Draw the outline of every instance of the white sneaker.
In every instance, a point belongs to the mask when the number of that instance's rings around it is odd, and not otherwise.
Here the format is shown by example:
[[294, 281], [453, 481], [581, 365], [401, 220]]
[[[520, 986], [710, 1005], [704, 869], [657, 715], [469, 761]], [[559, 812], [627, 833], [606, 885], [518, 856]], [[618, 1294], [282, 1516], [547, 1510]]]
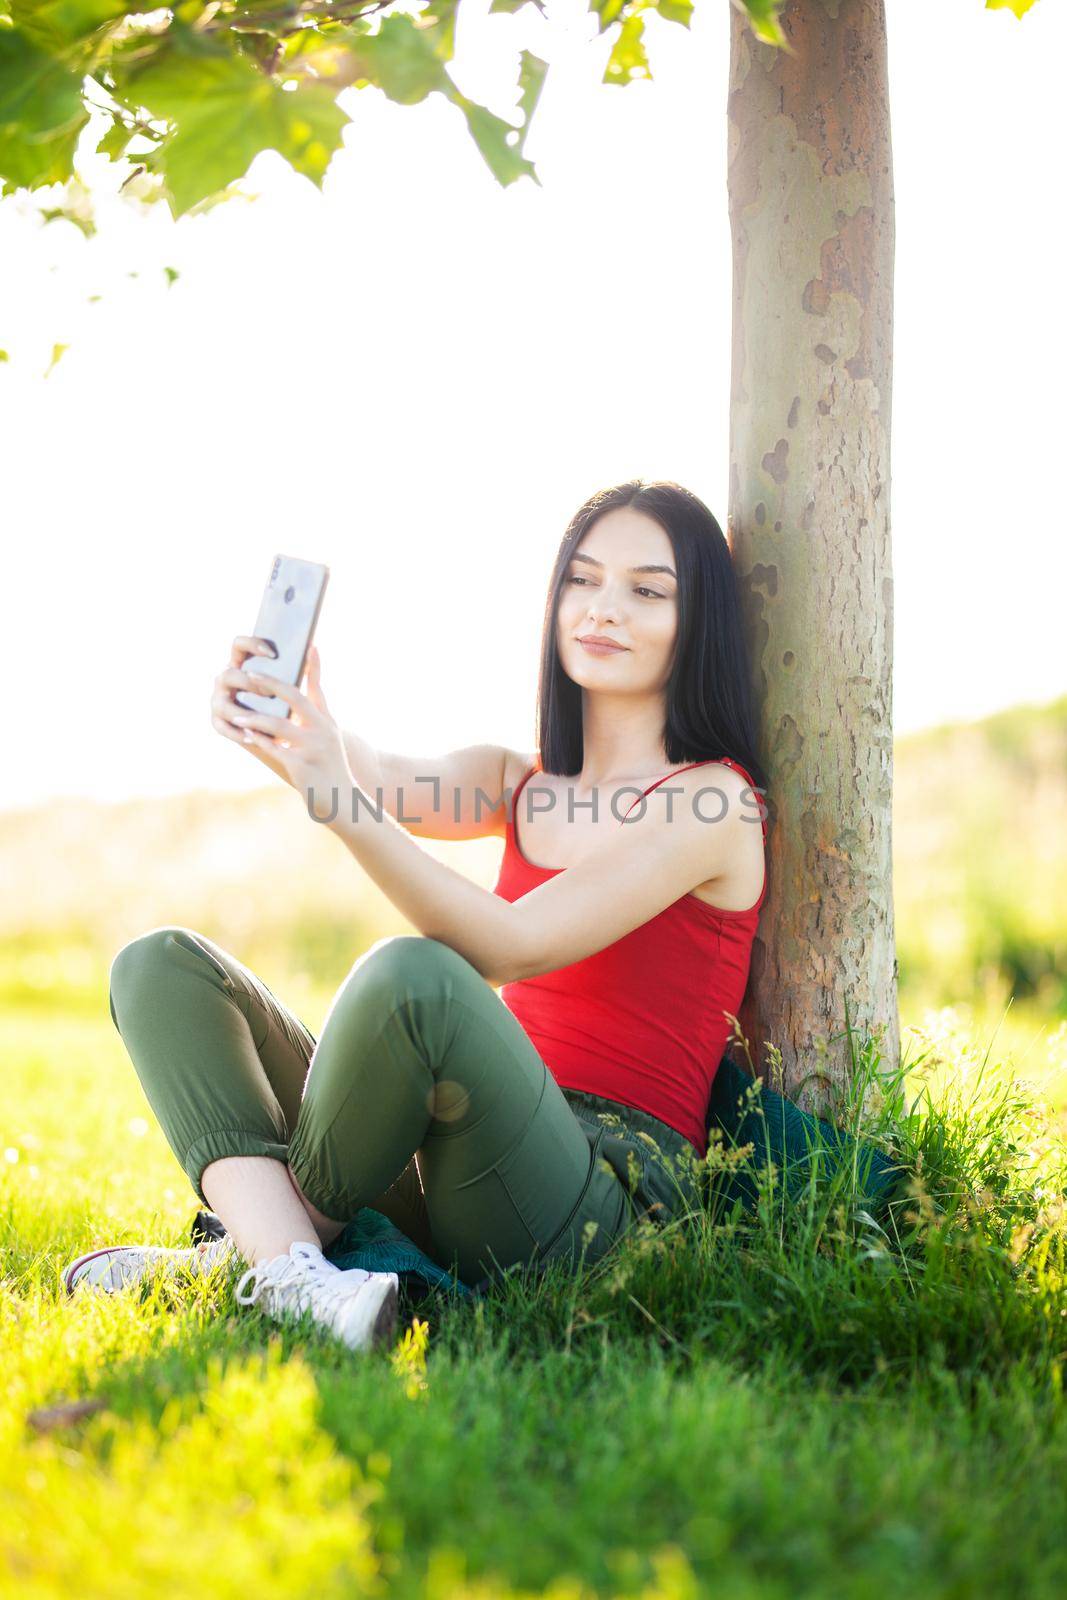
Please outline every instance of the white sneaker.
[[238, 1258], [232, 1237], [228, 1235], [221, 1239], [212, 1239], [188, 1248], [172, 1248], [144, 1245], [105, 1247], [88, 1252], [72, 1260], [62, 1272], [62, 1282], [67, 1293], [72, 1294], [81, 1286], [90, 1285], [111, 1293], [133, 1285], [163, 1262], [167, 1278], [206, 1275], [222, 1262], [234, 1263]]
[[259, 1303], [273, 1318], [288, 1318], [310, 1312], [314, 1320], [353, 1349], [369, 1349], [391, 1337], [396, 1323], [399, 1279], [396, 1273], [369, 1272], [357, 1268], [343, 1271], [327, 1260], [316, 1243], [294, 1242], [288, 1252], [247, 1269], [236, 1286], [236, 1300], [241, 1304]]

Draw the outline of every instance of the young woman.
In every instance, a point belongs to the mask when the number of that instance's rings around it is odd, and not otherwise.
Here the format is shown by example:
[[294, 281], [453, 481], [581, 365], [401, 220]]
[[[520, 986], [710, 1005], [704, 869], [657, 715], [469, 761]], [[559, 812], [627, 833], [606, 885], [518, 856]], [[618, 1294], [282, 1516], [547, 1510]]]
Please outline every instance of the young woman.
[[[264, 689], [254, 670], [265, 643], [241, 636], [214, 687], [211, 722], [292, 786], [420, 933], [381, 940], [358, 959], [333, 1001], [318, 1042], [250, 970], [204, 935], [182, 927], [159, 927], [126, 944], [111, 965], [111, 1012], [152, 1107], [196, 1194], [222, 1218], [229, 1239], [191, 1252], [136, 1245], [87, 1253], [66, 1268], [66, 1284], [120, 1288], [162, 1260], [179, 1271], [211, 1269], [222, 1257], [247, 1263], [236, 1294], [278, 1318], [305, 1311], [355, 1349], [371, 1346], [393, 1330], [396, 1275], [341, 1271], [322, 1254], [360, 1207], [374, 1206], [468, 1284], [528, 1261], [595, 1262], [641, 1214], [669, 1217], [694, 1201], [709, 1093], [747, 982], [752, 941], [765, 891], [765, 816], [735, 575], [725, 537], [706, 505], [676, 483], [633, 481], [592, 496], [566, 528], [551, 577], [541, 651], [536, 755], [481, 745], [434, 760], [388, 755], [338, 727], [322, 695], [318, 654], [311, 652], [305, 691], [269, 683], [292, 707], [289, 720], [243, 711], [233, 692]], [[504, 837], [504, 856], [494, 892], [484, 890], [419, 848], [415, 835], [436, 838]], [[484, 619], [494, 632], [509, 626], [500, 614]]]

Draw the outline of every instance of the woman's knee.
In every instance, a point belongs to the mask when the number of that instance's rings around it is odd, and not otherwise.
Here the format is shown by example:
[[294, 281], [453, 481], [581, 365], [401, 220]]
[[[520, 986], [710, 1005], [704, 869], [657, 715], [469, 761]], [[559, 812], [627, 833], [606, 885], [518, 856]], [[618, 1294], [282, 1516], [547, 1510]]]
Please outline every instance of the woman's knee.
[[150, 930], [123, 945], [112, 960], [109, 971], [109, 999], [113, 1020], [117, 1003], [149, 984], [154, 984], [172, 968], [176, 959], [201, 958], [204, 953], [198, 937], [193, 930], [179, 925], [165, 925]]
[[430, 937], [398, 935], [379, 940], [356, 961], [334, 999], [324, 1033], [349, 1037], [354, 1041], [380, 1029], [397, 1014], [410, 1015], [412, 1006], [429, 1003], [433, 1015], [451, 1000], [462, 995], [467, 985], [482, 981], [472, 966], [451, 947]]
[[457, 951], [440, 941], [424, 936], [394, 935], [378, 941], [355, 963], [345, 984], [357, 984], [362, 995], [378, 993], [383, 1000], [395, 1001], [415, 993], [425, 994], [474, 973], [474, 969]]
[[109, 978], [111, 985], [137, 979], [141, 974], [169, 960], [175, 949], [181, 945], [188, 946], [188, 941], [195, 937], [191, 930], [175, 925], [167, 925], [154, 928], [134, 938], [120, 948], [111, 963]]
[[[380, 1075], [378, 1069], [387, 1052], [383, 1047], [383, 1029], [397, 1013], [404, 1014], [413, 1002], [437, 999], [448, 994], [448, 985], [454, 981], [455, 963], [463, 960], [455, 951], [437, 941], [419, 936], [392, 936], [378, 941], [356, 961], [335, 997], [313, 1058], [304, 1093], [305, 1122], [317, 1108], [334, 1106], [348, 1094], [357, 1064], [372, 1062], [376, 1082]], [[381, 1092], [388, 1092], [388, 1073]]]

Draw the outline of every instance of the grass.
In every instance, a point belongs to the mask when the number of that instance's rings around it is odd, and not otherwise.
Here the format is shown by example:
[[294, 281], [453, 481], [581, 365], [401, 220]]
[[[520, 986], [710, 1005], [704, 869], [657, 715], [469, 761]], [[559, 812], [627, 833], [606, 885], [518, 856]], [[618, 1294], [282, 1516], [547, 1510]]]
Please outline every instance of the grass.
[[[0, 816], [0, 1053], [6, 1080], [0, 1123], [0, 1596], [105, 1600], [384, 1596], [437, 1600], [636, 1596], [646, 1600], [870, 1600], [1042, 1600], [1067, 1594], [1067, 1437], [1063, 1389], [1067, 1326], [1064, 1250], [1067, 1129], [1067, 859], [1062, 846], [1067, 700], [897, 740], [894, 781], [894, 892], [907, 1056], [889, 1075], [867, 1050], [841, 1120], [899, 1153], [908, 1174], [902, 1194], [877, 1213], [861, 1201], [848, 1172], [797, 1187], [766, 1173], [752, 1214], [714, 1204], [681, 1226], [637, 1233], [583, 1277], [508, 1278], [487, 1301], [406, 1303], [396, 1347], [366, 1359], [237, 1307], [228, 1282], [64, 1300], [57, 1272], [70, 1257], [101, 1242], [186, 1243], [196, 1200], [154, 1120], [107, 1014], [106, 965], [123, 941], [161, 922], [197, 926], [237, 953], [316, 1030], [355, 950], [408, 926], [360, 876], [340, 870], [334, 844], [286, 793], [194, 794], [112, 807], [69, 801]], [[500, 841], [430, 842], [431, 852], [490, 888], [499, 865]], [[718, 1150], [711, 1165], [744, 1164], [744, 1152]]]
[[[109, 1020], [15, 1006], [0, 1026], [8, 1082], [0, 1146], [4, 1403], [0, 1411], [0, 1588], [36, 1600], [60, 1596], [417, 1596], [424, 1600], [631, 1595], [670, 1600], [711, 1592], [725, 1597], [1058, 1596], [1067, 1591], [1067, 1428], [1062, 1387], [1067, 1321], [1064, 1248], [1067, 1160], [1056, 1107], [955, 1013], [928, 1013], [897, 1076], [884, 1076], [869, 1049], [843, 1118], [900, 1153], [909, 1179], [890, 1207], [872, 1213], [844, 1175], [811, 1180], [791, 1199], [782, 1174], [763, 1174], [754, 1213], [711, 1203], [685, 1223], [639, 1231], [585, 1275], [511, 1276], [483, 1303], [407, 1302], [396, 1347], [366, 1358], [235, 1306], [232, 1281], [62, 1299], [57, 1268], [96, 1241], [186, 1242], [195, 1200], [149, 1111]], [[99, 1408], [52, 1425], [32, 1423], [38, 1409], [81, 1400]], [[721, 1150], [710, 1166], [738, 1165], [745, 1152]]]

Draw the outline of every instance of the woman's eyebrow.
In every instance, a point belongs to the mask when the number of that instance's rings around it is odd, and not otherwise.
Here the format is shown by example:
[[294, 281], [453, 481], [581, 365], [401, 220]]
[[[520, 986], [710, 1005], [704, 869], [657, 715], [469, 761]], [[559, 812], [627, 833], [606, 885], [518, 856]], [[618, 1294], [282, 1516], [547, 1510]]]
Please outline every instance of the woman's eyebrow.
[[[647, 564], [631, 567], [630, 571], [636, 573], [664, 573], [676, 579], [676, 575], [671, 567], [664, 565]], [[603, 562], [583, 553], [576, 553], [570, 559], [574, 561], [585, 561], [598, 568], [603, 568]]]

